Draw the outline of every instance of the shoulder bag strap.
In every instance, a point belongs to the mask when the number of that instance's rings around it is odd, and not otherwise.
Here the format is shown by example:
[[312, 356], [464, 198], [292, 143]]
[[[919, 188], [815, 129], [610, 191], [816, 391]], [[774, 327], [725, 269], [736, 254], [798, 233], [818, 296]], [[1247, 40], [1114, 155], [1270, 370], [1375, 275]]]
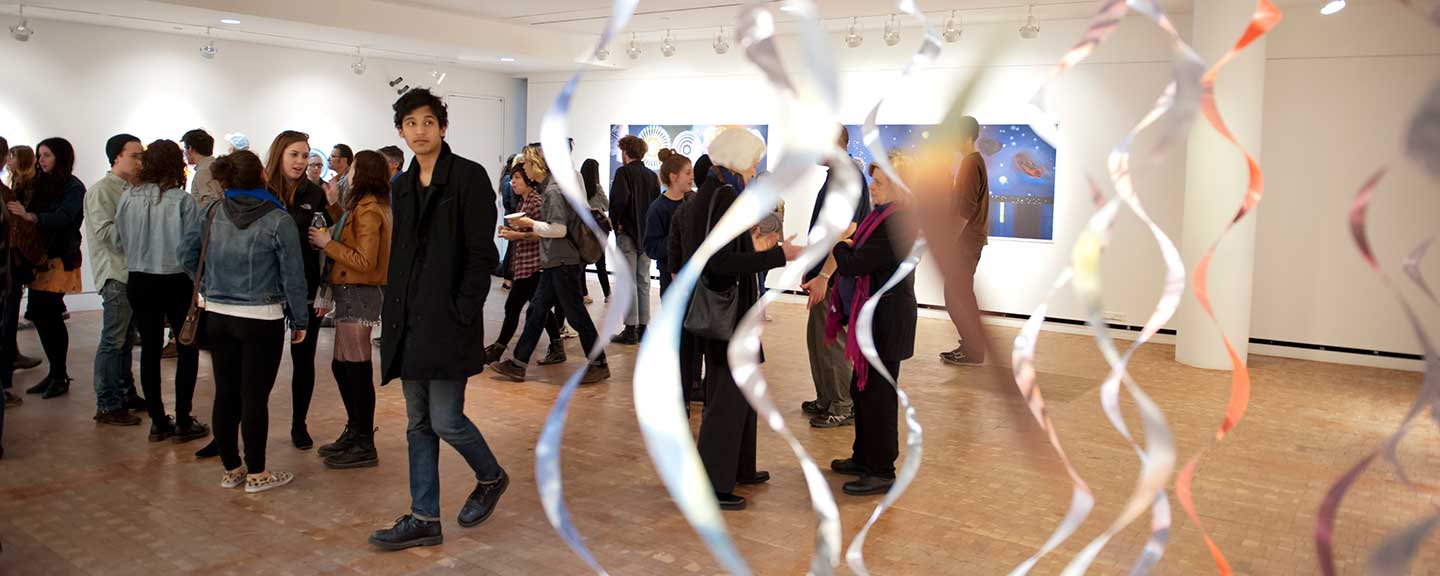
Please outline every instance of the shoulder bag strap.
[[211, 232], [216, 212], [223, 200], [218, 200], [213, 202], [208, 211], [205, 228], [202, 233], [202, 243], [197, 272], [192, 293], [192, 306], [197, 308], [200, 307], [199, 302], [199, 295], [201, 283], [203, 278], [210, 240]]

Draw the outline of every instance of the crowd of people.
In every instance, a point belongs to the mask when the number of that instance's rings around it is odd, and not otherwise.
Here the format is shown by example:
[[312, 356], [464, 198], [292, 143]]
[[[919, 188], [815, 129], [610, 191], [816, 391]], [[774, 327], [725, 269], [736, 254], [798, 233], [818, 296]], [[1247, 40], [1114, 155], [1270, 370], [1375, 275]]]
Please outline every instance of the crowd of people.
[[[467, 381], [487, 368], [497, 377], [523, 382], [543, 332], [549, 342], [540, 366], [567, 362], [564, 339], [573, 333], [588, 352], [600, 339], [590, 313], [585, 267], [595, 264], [606, 300], [629, 300], [624, 330], [606, 345], [640, 344], [650, 320], [652, 269], [663, 295], [728, 209], [755, 179], [767, 146], [749, 130], [724, 130], [696, 160], [669, 149], [658, 151], [659, 172], [647, 168], [648, 144], [633, 135], [619, 140], [623, 163], [604, 192], [596, 160], [586, 160], [578, 171], [593, 219], [611, 231], [634, 279], [612, 295], [603, 253], [595, 254], [596, 239], [559, 188], [553, 163], [532, 143], [505, 164], [496, 189], [483, 166], [454, 153], [445, 139], [449, 114], [442, 99], [420, 88], [397, 99], [392, 120], [413, 158], [394, 146], [358, 151], [339, 143], [326, 156], [300, 131], [275, 135], [262, 162], [242, 135], [231, 139], [230, 153], [215, 157], [215, 137], [197, 128], [175, 142], [117, 134], [104, 145], [110, 171], [88, 188], [73, 174], [77, 151], [63, 138], [44, 139], [34, 149], [0, 143], [8, 151], [3, 214], [3, 312], [0, 316], [0, 377], [7, 411], [24, 403], [12, 390], [15, 371], [41, 364], [19, 354], [16, 341], [22, 298], [48, 364], [48, 374], [24, 392], [48, 399], [67, 395], [73, 382], [65, 367], [69, 344], [64, 296], [82, 292], [81, 262], [87, 259], [104, 308], [94, 362], [95, 420], [101, 426], [136, 427], [149, 418], [149, 441], [179, 444], [213, 436], [195, 456], [220, 459], [222, 488], [258, 493], [290, 484], [295, 474], [268, 467], [269, 397], [277, 382], [287, 341], [291, 360], [291, 444], [302, 451], [315, 447], [307, 423], [314, 388], [320, 327], [335, 328], [331, 367], [347, 420], [342, 433], [317, 451], [329, 469], [377, 467], [374, 344], [379, 348], [381, 385], [400, 380], [406, 405], [411, 511], [369, 539], [377, 548], [394, 550], [441, 543], [438, 449], [442, 439], [461, 455], [477, 481], [459, 510], [458, 523], [470, 528], [491, 517], [510, 479], [464, 408]], [[894, 482], [898, 435], [896, 391], [866, 362], [850, 327], [861, 308], [900, 267], [919, 228], [940, 215], [919, 215], [907, 186], [875, 167], [845, 161], [830, 165], [809, 223], [813, 228], [839, 171], [854, 170], [863, 187], [851, 223], [823, 263], [806, 273], [801, 289], [808, 295], [807, 346], [817, 398], [800, 406], [816, 429], [854, 425], [853, 451], [831, 463], [833, 472], [858, 477], [842, 487], [847, 495], [883, 494]], [[770, 475], [756, 466], [756, 415], [733, 380], [728, 358], [729, 335], [765, 289], [765, 273], [799, 257], [803, 248], [784, 239], [782, 217], [728, 243], [705, 263], [697, 290], [732, 295], [732, 317], [685, 330], [678, 351], [686, 403], [703, 403], [697, 445], [722, 509], [747, 507], [736, 487], [768, 482]], [[972, 277], [984, 243], [988, 196], [983, 158], [973, 149], [979, 124], [967, 118], [964, 160], [945, 211], [968, 222], [943, 255]], [[912, 276], [879, 298], [875, 339], [880, 359], [893, 378], [914, 352], [917, 306]], [[983, 362], [984, 346], [969, 278], [945, 294], [972, 307], [954, 313], [963, 346], [941, 356], [950, 363]], [[208, 426], [193, 403], [202, 349], [210, 354], [215, 390]], [[484, 308], [497, 275], [507, 291], [499, 334], [486, 341]], [[581, 382], [594, 385], [611, 377], [604, 352], [589, 361]], [[175, 357], [173, 402], [167, 411], [161, 376], [166, 358]], [[888, 159], [902, 181], [914, 173], [912, 160], [895, 153]], [[135, 347], [141, 350], [138, 388], [132, 370]], [[502, 260], [495, 237], [506, 241]]]

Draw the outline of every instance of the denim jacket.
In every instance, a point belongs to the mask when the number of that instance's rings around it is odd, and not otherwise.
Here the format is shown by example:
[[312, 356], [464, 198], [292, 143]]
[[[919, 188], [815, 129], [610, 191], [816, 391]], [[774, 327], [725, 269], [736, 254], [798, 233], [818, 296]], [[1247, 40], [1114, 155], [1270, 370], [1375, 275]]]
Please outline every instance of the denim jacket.
[[178, 274], [186, 271], [181, 262], [181, 247], [185, 232], [194, 226], [198, 211], [194, 198], [179, 187], [162, 192], [157, 184], [147, 183], [130, 188], [122, 194], [116, 210], [113, 233], [118, 251], [124, 255], [128, 271], [161, 275]]
[[186, 235], [184, 268], [194, 278], [198, 267], [203, 233], [211, 209], [214, 215], [204, 277], [199, 279], [201, 293], [207, 301], [236, 305], [266, 305], [282, 303], [292, 331], [307, 329], [307, 283], [301, 256], [300, 239], [293, 220], [286, 211], [264, 200], [246, 196], [231, 197], [227, 194], [226, 200], [208, 205], [207, 213], [200, 213]]

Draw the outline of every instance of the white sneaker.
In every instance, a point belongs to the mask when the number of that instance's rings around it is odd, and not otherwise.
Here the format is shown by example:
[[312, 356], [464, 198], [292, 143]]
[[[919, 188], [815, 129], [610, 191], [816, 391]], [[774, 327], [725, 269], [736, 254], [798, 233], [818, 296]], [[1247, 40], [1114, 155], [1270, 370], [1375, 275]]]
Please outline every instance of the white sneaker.
[[284, 486], [292, 482], [295, 477], [293, 473], [285, 472], [272, 472], [268, 478], [264, 478], [257, 475], [248, 475], [245, 482], [245, 492], [253, 494]]
[[234, 472], [224, 472], [220, 486], [225, 489], [230, 489], [237, 488], [246, 484], [246, 471], [242, 468]]

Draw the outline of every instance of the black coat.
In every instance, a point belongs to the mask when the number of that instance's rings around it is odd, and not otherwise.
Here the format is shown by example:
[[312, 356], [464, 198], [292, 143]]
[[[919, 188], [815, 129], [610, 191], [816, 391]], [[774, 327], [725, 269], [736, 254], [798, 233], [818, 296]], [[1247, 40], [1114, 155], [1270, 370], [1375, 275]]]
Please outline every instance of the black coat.
[[48, 258], [62, 258], [64, 270], [73, 270], [81, 266], [81, 225], [83, 221], [85, 185], [73, 175], [61, 177], [42, 173], [33, 182], [34, 192], [26, 208], [37, 217], [36, 227], [45, 243]]
[[[836, 273], [854, 277], [869, 276], [872, 294], [884, 286], [907, 256], [914, 241], [913, 234], [908, 232], [909, 226], [904, 220], [905, 212], [899, 211], [891, 215], [874, 230], [862, 247], [856, 249], [845, 243], [838, 244], [833, 252], [837, 263]], [[913, 357], [917, 318], [917, 302], [914, 289], [914, 272], [884, 295], [876, 306], [873, 325], [875, 346], [882, 362], [897, 362]]]
[[631, 237], [637, 246], [642, 246], [645, 235], [645, 225], [650, 205], [660, 196], [660, 186], [657, 174], [645, 166], [643, 161], [636, 160], [624, 165], [616, 171], [610, 191], [610, 217], [612, 224], [619, 233]]
[[313, 302], [322, 282], [322, 272], [320, 262], [320, 251], [314, 247], [309, 240], [308, 231], [312, 225], [316, 213], [320, 214], [326, 223], [326, 228], [334, 224], [327, 210], [328, 200], [324, 190], [307, 178], [302, 177], [287, 209], [295, 223], [301, 242], [301, 256], [303, 261], [307, 286], [307, 300]]
[[452, 153], [448, 144], [444, 144], [433, 171], [428, 202], [421, 188], [419, 160], [413, 160], [407, 172], [401, 174], [394, 184], [392, 249], [382, 315], [382, 384], [397, 378], [408, 380], [464, 380], [483, 371], [485, 362], [483, 308], [489, 292], [491, 273], [498, 268], [499, 256], [494, 241], [497, 214], [496, 195], [484, 167]]
[[[757, 252], [750, 234], [745, 233], [709, 258], [700, 280], [713, 290], [724, 290], [739, 284], [737, 298], [739, 315], [745, 313], [759, 300], [759, 284], [758, 273], [786, 265], [783, 249], [778, 245], [764, 252]], [[714, 198], [715, 204], [709, 225], [714, 226], [734, 202], [736, 197], [719, 177], [713, 175], [701, 185], [698, 193], [677, 211], [675, 219], [685, 219], [683, 223], [672, 220], [672, 227], [679, 225], [677, 230], [680, 235], [680, 262], [687, 262], [705, 239], [710, 202]], [[738, 325], [741, 317], [737, 316], [733, 325]]]

